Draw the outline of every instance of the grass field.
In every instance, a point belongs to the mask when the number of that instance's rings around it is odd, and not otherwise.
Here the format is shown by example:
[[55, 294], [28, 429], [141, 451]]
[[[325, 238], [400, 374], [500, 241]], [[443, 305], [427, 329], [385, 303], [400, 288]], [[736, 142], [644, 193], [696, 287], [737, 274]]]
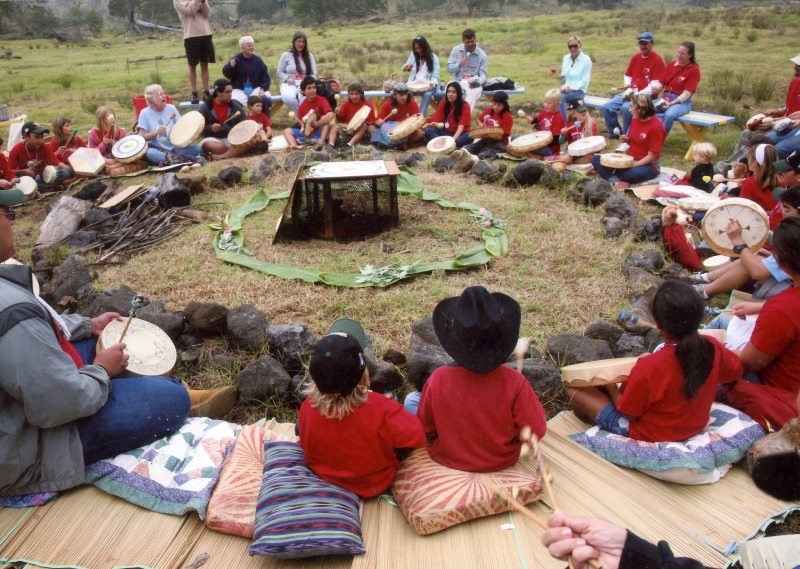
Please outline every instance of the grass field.
[[[472, 177], [440, 176], [424, 165], [419, 172], [427, 187], [453, 201], [468, 200], [488, 208], [509, 224], [510, 253], [478, 271], [433, 275], [383, 289], [344, 289], [280, 280], [217, 262], [211, 247], [212, 232], [204, 226], [194, 226], [173, 242], [101, 271], [98, 286], [128, 285], [152, 298], [163, 298], [174, 311], [192, 300], [213, 300], [232, 306], [248, 301], [262, 309], [273, 323], [305, 321], [320, 333], [334, 318], [345, 315], [361, 319], [374, 336], [378, 355], [390, 346], [407, 352], [412, 321], [429, 315], [439, 298], [459, 293], [466, 285], [480, 283], [515, 296], [523, 306], [523, 333], [531, 336], [539, 349], [552, 334], [579, 330], [597, 315], [611, 316], [621, 307], [626, 291], [619, 264], [637, 246], [628, 237], [603, 241], [599, 211], [581, 208], [559, 193], [536, 187], [516, 190], [494, 185], [477, 185]], [[459, 42], [462, 28], [476, 27], [480, 44], [490, 56], [489, 74], [509, 76], [526, 86], [528, 95], [512, 98], [512, 105], [538, 103], [546, 89], [557, 85], [549, 70], [557, 66], [566, 50], [566, 37], [576, 32], [595, 61], [590, 92], [601, 96], [620, 84], [638, 32], [647, 29], [656, 34], [658, 51], [671, 60], [679, 43], [687, 38], [695, 41], [703, 75], [694, 108], [747, 117], [742, 105], [780, 107], [793, 69], [788, 59], [796, 54], [786, 43], [800, 20], [796, 7], [737, 5], [736, 10], [691, 8], [540, 15], [512, 18], [429, 21], [419, 25], [406, 20], [383, 24], [336, 25], [306, 29], [322, 75], [336, 75], [344, 84], [356, 80], [376, 88], [405, 62], [413, 35], [427, 35], [444, 66], [451, 46]], [[140, 94], [146, 84], [160, 81], [178, 102], [188, 96], [183, 58], [136, 63], [132, 60], [182, 54], [182, 40], [170, 34], [158, 37], [107, 36], [76, 44], [56, 44], [49, 40], [0, 40], [0, 51], [10, 51], [22, 59], [0, 60], [0, 101], [42, 123], [69, 114], [84, 133], [94, 122], [94, 109], [103, 103], [114, 106], [123, 125], [134, 123], [131, 96]], [[439, 210], [436, 206], [401, 199], [401, 227], [376, 239], [349, 245], [322, 242], [270, 246], [280, 206], [276, 204], [246, 223], [247, 245], [257, 258], [335, 271], [354, 271], [366, 265], [446, 259], [474, 244], [478, 234], [465, 214]], [[295, 28], [263, 25], [246, 30], [256, 38], [256, 49], [273, 71]], [[221, 215], [243, 202], [258, 187], [245, 182], [234, 189], [203, 194], [197, 199]], [[22, 258], [29, 254], [45, 212], [31, 208], [30, 214], [16, 224]], [[665, 164], [686, 169], [691, 166], [682, 157], [689, 141], [679, 127], [674, 129], [665, 147]], [[243, 29], [216, 33], [216, 48], [221, 61], [238, 51], [237, 40]], [[726, 156], [741, 127], [720, 127], [710, 135]], [[292, 175], [285, 173], [271, 177], [265, 185], [269, 194], [288, 190]], [[205, 384], [229, 381], [231, 373], [212, 370], [196, 380]], [[275, 119], [278, 126], [288, 123], [284, 110]], [[253, 168], [258, 158], [247, 158], [238, 162]], [[219, 75], [221, 64], [212, 67], [212, 80]], [[214, 163], [204, 170], [213, 173], [222, 166]]]

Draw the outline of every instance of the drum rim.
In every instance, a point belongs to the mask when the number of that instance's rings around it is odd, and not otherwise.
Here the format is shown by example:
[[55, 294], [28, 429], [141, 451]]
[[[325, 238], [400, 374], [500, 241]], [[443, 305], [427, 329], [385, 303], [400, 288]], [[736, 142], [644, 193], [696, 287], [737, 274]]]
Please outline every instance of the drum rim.
[[[173, 369], [177, 362], [177, 352], [173, 341], [166, 332], [154, 324], [142, 319], [133, 317], [131, 321], [128, 333], [143, 330], [159, 338], [162, 342], [165, 348], [165, 358], [159, 363], [163, 366], [157, 369], [165, 371], [144, 370], [142, 369], [137, 370], [135, 363], [130, 363], [126, 369], [131, 372], [142, 375], [145, 374], [155, 374], [155, 375], [168, 373]], [[125, 322], [115, 321], [111, 321], [103, 330], [98, 339], [98, 347], [108, 347], [117, 341], [118, 335], [125, 326]], [[171, 364], [168, 369], [164, 369], [166, 362]], [[107, 344], [108, 339], [112, 341], [112, 344]], [[106, 337], [110, 334], [114, 334], [110, 337]]]
[[426, 145], [427, 150], [434, 153], [442, 153], [446, 151], [447, 145], [441, 148], [431, 148], [431, 145], [436, 141], [440, 139], [450, 139], [448, 146], [452, 145], [453, 149], [455, 148], [456, 144], [455, 138], [449, 135], [442, 135], [434, 138], [429, 141]]
[[[172, 127], [169, 134], [169, 139], [172, 144], [180, 148], [184, 148], [192, 144], [192, 143], [202, 132], [205, 126], [205, 118], [202, 113], [196, 110], [190, 110], [179, 118]], [[176, 142], [173, 138], [173, 133], [177, 132], [181, 132], [179, 125], [183, 122], [186, 126], [196, 121], [194, 136], [191, 137], [188, 142], [182, 141]]]
[[[135, 134], [129, 134], [117, 141], [112, 147], [112, 156], [120, 161], [127, 162], [133, 162], [144, 154], [147, 148], [147, 142], [141, 135]], [[136, 152], [127, 156], [120, 156], [121, 152], [120, 148], [122, 144], [136, 142], [137, 146], [140, 146]]]
[[[426, 117], [425, 117], [419, 113], [405, 118], [397, 123], [393, 129], [388, 134], [389, 138], [394, 141], [403, 139], [425, 124]], [[411, 124], [417, 124], [417, 128], [410, 129], [407, 134], [400, 135], [393, 135], [404, 123]], [[413, 120], [415, 122], [409, 122]]]
[[[251, 143], [258, 133], [259, 128], [259, 124], [257, 121], [250, 119], [245, 119], [232, 127], [227, 136], [229, 142], [235, 146], [240, 146], [246, 144]], [[246, 132], [246, 127], [253, 129], [249, 137], [244, 142], [234, 143], [231, 139], [231, 135], [235, 136], [241, 131]]]
[[[371, 111], [370, 107], [365, 104], [358, 109], [350, 120], [345, 127], [345, 131], [351, 132], [361, 127], [368, 118]], [[356, 125], [353, 124], [356, 120], [362, 114], [364, 115]]]

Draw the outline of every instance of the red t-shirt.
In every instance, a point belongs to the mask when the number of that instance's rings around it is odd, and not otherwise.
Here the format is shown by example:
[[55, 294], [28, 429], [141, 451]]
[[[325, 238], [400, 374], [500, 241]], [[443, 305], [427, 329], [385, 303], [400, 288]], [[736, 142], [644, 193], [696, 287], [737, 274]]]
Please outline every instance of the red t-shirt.
[[800, 387], [800, 310], [800, 289], [796, 286], [768, 299], [760, 312], [749, 342], [759, 350], [775, 358], [767, 367], [758, 372], [763, 382], [768, 385], [796, 393]]
[[13, 180], [16, 176], [12, 169], [11, 165], [9, 161], [3, 152], [0, 152], [0, 178], [4, 179], [9, 182]]
[[374, 108], [371, 102], [363, 99], [361, 103], [355, 104], [348, 99], [336, 109], [337, 121], [342, 124], [348, 124], [358, 110], [365, 106], [366, 106], [372, 110], [367, 117], [366, 123], [372, 125], [375, 121], [375, 117]]
[[668, 345], [657, 352], [639, 358], [624, 386], [622, 397], [616, 402], [616, 408], [630, 420], [629, 435], [633, 439], [654, 442], [683, 441], [700, 433], [707, 425], [711, 406], [719, 384], [728, 383], [742, 377], [742, 365], [737, 355], [712, 338], [708, 338], [714, 345], [715, 350], [713, 367], [708, 377], [691, 400], [687, 400], [682, 390], [683, 373], [675, 353], [675, 345]]
[[269, 117], [263, 112], [260, 112], [256, 114], [247, 114], [246, 119], [255, 121], [261, 125], [265, 130], [271, 127], [271, 122]]
[[509, 141], [510, 135], [513, 128], [514, 121], [513, 116], [510, 112], [503, 112], [501, 116], [495, 112], [492, 106], [488, 106], [481, 115], [480, 121], [486, 126], [502, 127], [504, 135], [502, 141], [506, 145]]
[[59, 153], [58, 150], [60, 145], [55, 137], [47, 144], [50, 149], [59, 161], [67, 163], [68, 159], [76, 148], [86, 147], [86, 143], [83, 139], [76, 135], [72, 139], [66, 147], [63, 152]]
[[788, 116], [795, 112], [800, 111], [800, 77], [795, 77], [790, 83], [787, 94], [786, 103], [785, 102], [786, 110], [785, 116]]
[[217, 118], [217, 122], [220, 124], [224, 124], [228, 117], [229, 104], [225, 103], [218, 103], [216, 97], [212, 103], [213, 110]]
[[365, 499], [379, 495], [392, 485], [399, 463], [393, 449], [421, 447], [426, 444], [419, 418], [407, 412], [399, 403], [384, 396], [370, 391], [366, 403], [356, 407], [347, 416], [340, 420], [323, 417], [307, 400], [303, 402], [299, 415], [300, 443], [304, 450], [308, 466], [323, 479], [354, 492]]
[[535, 116], [538, 121], [538, 131], [550, 131], [553, 136], [553, 141], [549, 146], [552, 151], [556, 155], [560, 153], [560, 147], [559, 138], [564, 127], [564, 115], [557, 109], [551, 113], [544, 109]]
[[645, 88], [650, 84], [652, 80], [662, 77], [666, 67], [664, 60], [659, 54], [653, 51], [646, 59], [639, 52], [632, 57], [626, 70], [625, 75], [632, 78], [631, 86], [637, 90], [641, 90]]
[[650, 152], [654, 152], [658, 161], [662, 155], [662, 147], [666, 137], [666, 132], [660, 119], [655, 115], [646, 120], [633, 119], [628, 133], [630, 147], [626, 152], [636, 160], [642, 159]]
[[546, 433], [546, 417], [541, 403], [525, 377], [511, 367], [503, 365], [485, 374], [476, 373], [461, 367], [450, 366], [437, 368], [424, 385], [418, 411], [429, 445], [428, 451], [433, 460], [450, 468], [475, 472], [490, 472], [509, 467], [518, 461], [520, 450], [519, 432], [527, 424], [540, 440]]
[[446, 117], [444, 109], [447, 99], [442, 99], [439, 103], [436, 110], [432, 116], [427, 119], [428, 124], [444, 123], [444, 129], [454, 135], [459, 126], [464, 126], [463, 132], [468, 133], [471, 126], [471, 110], [469, 105], [465, 100], [462, 104], [461, 115], [458, 122], [455, 121], [455, 108], [451, 109]]
[[679, 95], [684, 91], [687, 90], [693, 93], [695, 92], [701, 78], [700, 69], [696, 63], [690, 63], [685, 66], [681, 66], [676, 60], [671, 62], [666, 68], [660, 80], [664, 87], [664, 92], [670, 92]]
[[[392, 99], [390, 98], [384, 101], [379, 110], [378, 118], [385, 121], [401, 121], [409, 117], [420, 113], [419, 105], [414, 98], [410, 97], [404, 105], [392, 106]], [[391, 111], [396, 108], [398, 111], [394, 115], [390, 116]]]
[[751, 175], [744, 180], [741, 185], [739, 197], [751, 200], [759, 204], [769, 216], [769, 221], [770, 229], [774, 230], [783, 218], [782, 208], [780, 206], [780, 202], [773, 197], [773, 189], [771, 185], [764, 189], [759, 186], [755, 176]]
[[307, 98], [300, 103], [298, 110], [297, 118], [301, 120], [313, 109], [316, 113], [318, 120], [328, 113], [332, 111], [330, 104], [323, 96], [316, 96], [312, 101]]
[[28, 161], [38, 161], [38, 165], [33, 169], [36, 175], [42, 174], [46, 165], [58, 166], [59, 162], [47, 144], [43, 144], [34, 151], [29, 150], [26, 145], [26, 141], [22, 140], [13, 147], [9, 153], [9, 160], [12, 170], [23, 170], [28, 168]]

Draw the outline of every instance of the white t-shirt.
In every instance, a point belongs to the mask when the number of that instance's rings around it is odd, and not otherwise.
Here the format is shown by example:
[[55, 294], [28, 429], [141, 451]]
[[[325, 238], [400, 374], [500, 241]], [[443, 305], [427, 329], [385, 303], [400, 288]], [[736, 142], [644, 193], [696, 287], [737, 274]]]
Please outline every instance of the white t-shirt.
[[138, 123], [138, 127], [149, 132], [153, 132], [160, 126], [165, 126], [167, 127], [164, 133], [158, 135], [154, 140], [163, 148], [170, 151], [176, 149], [169, 139], [169, 134], [172, 128], [180, 118], [180, 114], [175, 106], [171, 104], [167, 104], [163, 110], [159, 112], [149, 106], [142, 110], [139, 116]]

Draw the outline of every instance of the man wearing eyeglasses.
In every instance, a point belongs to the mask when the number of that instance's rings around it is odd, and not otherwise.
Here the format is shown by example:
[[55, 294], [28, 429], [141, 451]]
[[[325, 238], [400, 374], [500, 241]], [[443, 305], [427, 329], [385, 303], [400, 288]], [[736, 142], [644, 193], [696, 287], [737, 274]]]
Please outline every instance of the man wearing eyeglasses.
[[574, 35], [569, 37], [567, 45], [570, 52], [563, 57], [561, 75], [564, 84], [559, 88], [562, 94], [562, 101], [559, 107], [566, 123], [567, 104], [576, 103], [583, 100], [589, 85], [592, 66], [591, 58], [582, 51], [580, 38]]
[[[666, 66], [662, 57], [653, 49], [654, 43], [654, 35], [649, 32], [643, 32], [638, 35], [639, 52], [633, 55], [625, 72], [623, 80], [624, 91], [616, 95], [601, 108], [610, 138], [619, 138], [620, 134], [627, 134], [633, 116], [630, 109], [630, 100], [638, 93], [656, 95], [658, 91], [653, 87], [657, 84], [657, 78], [663, 74]], [[621, 131], [618, 119], [618, 113], [622, 114], [623, 121]]]
[[448, 71], [453, 74], [453, 80], [460, 82], [465, 94], [465, 99], [473, 111], [482, 93], [483, 85], [486, 81], [488, 69], [488, 57], [484, 51], [477, 46], [476, 33], [474, 29], [467, 29], [462, 32], [462, 43], [452, 48], [448, 61]]

